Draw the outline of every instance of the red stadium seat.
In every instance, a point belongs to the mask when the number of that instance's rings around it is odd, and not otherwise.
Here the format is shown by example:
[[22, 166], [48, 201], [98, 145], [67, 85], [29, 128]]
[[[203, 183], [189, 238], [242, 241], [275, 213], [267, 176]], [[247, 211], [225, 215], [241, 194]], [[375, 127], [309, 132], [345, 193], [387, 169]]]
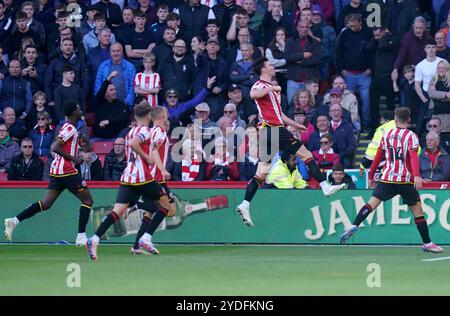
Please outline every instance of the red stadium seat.
[[5, 172], [0, 172], [0, 181], [7, 181], [7, 173]]
[[91, 145], [93, 145], [93, 151], [97, 154], [107, 154], [113, 149], [113, 145], [114, 146], [112, 141], [101, 141], [99, 142], [95, 142]]
[[48, 162], [48, 157], [46, 156], [41, 156], [39, 157], [44, 163]]

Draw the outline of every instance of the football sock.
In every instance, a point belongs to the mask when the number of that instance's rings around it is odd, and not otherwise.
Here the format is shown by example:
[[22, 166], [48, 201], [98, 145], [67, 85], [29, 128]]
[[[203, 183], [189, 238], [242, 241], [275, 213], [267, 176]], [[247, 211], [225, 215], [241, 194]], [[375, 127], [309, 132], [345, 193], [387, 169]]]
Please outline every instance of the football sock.
[[41, 203], [40, 201], [30, 205], [23, 211], [18, 215], [17, 214], [17, 218], [20, 222], [28, 218], [32, 217], [36, 214], [42, 211]]
[[431, 240], [429, 234], [428, 226], [424, 216], [420, 216], [422, 217], [415, 218], [414, 220], [417, 228], [421, 236], [423, 243], [427, 244], [431, 242]]
[[373, 210], [371, 206], [369, 204], [365, 204], [360, 210], [357, 215], [353, 223], [353, 225], [359, 226], [368, 216]]
[[78, 233], [85, 233], [87, 224], [89, 220], [89, 217], [91, 209], [92, 209], [91, 206], [83, 204], [81, 204], [79, 212], [79, 224]]
[[321, 183], [325, 181], [326, 183], [326, 178], [324, 174], [321, 172], [313, 158], [310, 158], [304, 161], [308, 168], [309, 172], [313, 178], [314, 177], [319, 183]]
[[101, 224], [97, 230], [95, 234], [96, 235], [99, 237], [103, 236], [104, 234], [113, 223], [119, 219], [119, 217], [115, 212], [111, 211], [107, 216], [105, 216]]
[[135, 242], [133, 246], [134, 249], [139, 249], [139, 241], [144, 234], [147, 230], [150, 224], [151, 220], [151, 219], [145, 216], [144, 216], [142, 220], [142, 222], [138, 232], [136, 236]]
[[153, 235], [154, 232], [167, 215], [168, 211], [163, 208], [160, 207], [153, 215], [152, 219], [146, 231], [147, 234]]
[[249, 202], [251, 202], [259, 187], [262, 183], [264, 181], [259, 178], [259, 177], [255, 175], [248, 183], [245, 194], [245, 198], [244, 199]]

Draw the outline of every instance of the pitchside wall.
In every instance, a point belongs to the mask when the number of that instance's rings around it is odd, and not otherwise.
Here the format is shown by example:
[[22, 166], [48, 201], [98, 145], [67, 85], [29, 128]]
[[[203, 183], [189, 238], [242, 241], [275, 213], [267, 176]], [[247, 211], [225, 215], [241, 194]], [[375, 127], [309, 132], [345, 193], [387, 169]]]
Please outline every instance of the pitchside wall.
[[[244, 189], [217, 188], [179, 189], [172, 189], [179, 198], [186, 201], [199, 200], [221, 194], [228, 196], [228, 207], [191, 215], [185, 218], [182, 224], [176, 228], [158, 231], [153, 238], [155, 242], [182, 243], [306, 243], [311, 244], [320, 243], [335, 244], [345, 227], [349, 226], [357, 211], [370, 197], [371, 190], [360, 190], [340, 192], [331, 198], [325, 198], [319, 190], [260, 190], [252, 203], [252, 218], [255, 226], [251, 228], [245, 227], [236, 213], [235, 208], [244, 196]], [[410, 212], [398, 196], [383, 205], [364, 222], [364, 227], [356, 234], [350, 243], [377, 244], [418, 244], [420, 239]], [[37, 215], [32, 219], [21, 223], [14, 233], [14, 242], [57, 242], [62, 240], [73, 242], [77, 232], [79, 201], [66, 191], [49, 211]], [[440, 244], [450, 244], [450, 190], [423, 190], [421, 195], [433, 241]], [[42, 198], [46, 188], [10, 188], [0, 187], [0, 224], [5, 218], [14, 216], [31, 202]], [[114, 201], [117, 189], [107, 188], [91, 188], [96, 208], [110, 209]], [[118, 237], [113, 237], [104, 242], [131, 242], [134, 238], [134, 233]], [[93, 218], [88, 225], [88, 235], [93, 233]]]

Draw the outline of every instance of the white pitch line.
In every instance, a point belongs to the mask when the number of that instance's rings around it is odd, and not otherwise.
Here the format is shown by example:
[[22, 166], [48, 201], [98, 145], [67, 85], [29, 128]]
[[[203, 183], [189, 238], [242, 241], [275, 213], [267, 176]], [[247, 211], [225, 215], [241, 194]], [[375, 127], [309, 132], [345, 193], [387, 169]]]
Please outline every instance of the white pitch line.
[[424, 259], [421, 261], [426, 262], [431, 262], [435, 261], [448, 260], [450, 259], [450, 256], [446, 256], [448, 257], [442, 257], [430, 259]]

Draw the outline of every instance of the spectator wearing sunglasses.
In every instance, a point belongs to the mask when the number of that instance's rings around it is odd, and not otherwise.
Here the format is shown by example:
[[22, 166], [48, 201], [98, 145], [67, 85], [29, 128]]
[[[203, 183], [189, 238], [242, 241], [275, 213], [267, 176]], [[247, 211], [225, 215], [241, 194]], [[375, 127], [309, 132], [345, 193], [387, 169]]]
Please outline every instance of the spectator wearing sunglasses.
[[51, 119], [49, 113], [46, 111], [42, 111], [37, 113], [37, 123], [35, 127], [30, 131], [28, 136], [32, 140], [34, 147], [34, 152], [37, 156], [42, 157], [46, 157], [51, 158], [50, 148], [55, 136], [54, 128], [51, 125]]
[[340, 163], [340, 159], [339, 155], [334, 152], [332, 147], [333, 145], [332, 136], [328, 133], [325, 134], [320, 137], [320, 149], [313, 152], [313, 156], [317, 163], [320, 168], [326, 170], [332, 169], [336, 164]]
[[29, 138], [24, 138], [21, 143], [21, 153], [14, 158], [11, 162], [10, 166], [8, 170], [8, 180], [27, 181], [41, 181], [43, 173], [44, 168], [44, 164], [42, 160], [34, 153], [33, 148], [33, 141]]

